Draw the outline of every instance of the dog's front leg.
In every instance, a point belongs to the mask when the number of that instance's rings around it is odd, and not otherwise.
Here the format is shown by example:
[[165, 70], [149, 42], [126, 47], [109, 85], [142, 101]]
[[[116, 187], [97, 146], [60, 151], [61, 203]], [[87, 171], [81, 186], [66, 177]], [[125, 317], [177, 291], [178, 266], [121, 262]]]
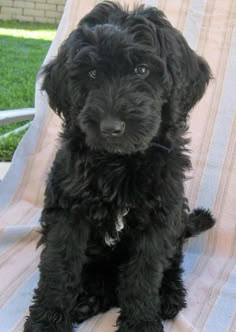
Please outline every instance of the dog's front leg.
[[34, 295], [32, 304], [29, 310], [30, 314], [26, 321], [24, 329], [25, 332], [41, 332], [45, 331], [72, 332], [72, 323], [70, 314], [76, 301], [76, 298], [79, 291], [81, 274], [85, 258], [85, 253], [89, 231], [89, 225], [79, 220], [79, 216], [63, 210], [51, 213], [44, 210], [41, 221], [43, 228], [43, 243], [45, 247], [42, 252], [39, 268], [40, 272], [40, 278], [39, 283]]
[[129, 261], [120, 268], [120, 282], [118, 292], [120, 309], [121, 307], [120, 315], [117, 322], [118, 328], [117, 332], [159, 332], [164, 331], [159, 313], [160, 311], [160, 301], [159, 290], [161, 285], [165, 263], [164, 253], [161, 251], [162, 244], [155, 239], [155, 235], [150, 228], [150, 231], [145, 232], [132, 241]]

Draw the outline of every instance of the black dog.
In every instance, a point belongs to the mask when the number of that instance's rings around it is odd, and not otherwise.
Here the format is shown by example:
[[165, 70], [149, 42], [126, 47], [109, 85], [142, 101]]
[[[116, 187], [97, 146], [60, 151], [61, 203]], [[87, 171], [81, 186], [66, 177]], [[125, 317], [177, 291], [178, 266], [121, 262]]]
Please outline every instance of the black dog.
[[130, 12], [111, 2], [105, 2], [96, 6], [80, 23], [61, 47], [57, 57], [44, 68], [43, 88], [48, 94], [51, 107], [64, 119], [61, 147], [57, 153], [47, 184], [44, 209], [41, 216], [42, 236], [40, 243], [44, 245], [40, 265], [40, 278], [25, 326], [25, 331], [50, 331], [65, 332], [72, 331], [72, 325], [115, 306], [120, 307], [120, 315], [117, 322], [117, 332], [163, 332], [162, 319], [172, 319], [186, 306], [185, 291], [181, 277], [182, 248], [185, 239], [213, 226], [214, 220], [210, 212], [200, 209], [189, 212], [183, 186], [186, 170], [191, 167], [186, 148], [187, 117], [190, 110], [202, 96], [210, 78], [210, 71], [207, 63], [190, 49], [182, 35], [168, 22], [163, 13], [155, 8], [145, 8], [141, 6]]

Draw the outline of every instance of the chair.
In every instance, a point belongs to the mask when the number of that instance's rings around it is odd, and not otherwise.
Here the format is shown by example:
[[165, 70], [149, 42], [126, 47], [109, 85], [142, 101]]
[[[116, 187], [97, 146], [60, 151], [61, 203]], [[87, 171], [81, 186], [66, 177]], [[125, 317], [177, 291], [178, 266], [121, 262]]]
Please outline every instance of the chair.
[[[190, 121], [191, 145], [193, 169], [186, 184], [186, 193], [192, 207], [198, 205], [211, 208], [217, 219], [217, 224], [214, 229], [188, 242], [184, 263], [184, 277], [188, 292], [188, 308], [180, 313], [175, 321], [165, 322], [165, 332], [174, 332], [211, 332], [236, 331], [236, 285], [235, 281], [236, 245], [236, 84], [236, 2], [232, 0], [175, 0], [145, 0], [146, 4], [155, 6], [164, 11], [174, 26], [182, 31], [192, 48], [207, 59], [211, 66], [214, 77], [204, 97], [192, 113]], [[16, 151], [9, 171], [0, 184], [0, 332], [22, 331], [24, 320], [31, 298], [33, 289], [37, 283], [38, 277], [37, 266], [39, 261], [40, 249], [36, 250], [38, 222], [42, 207], [45, 180], [58, 144], [57, 135], [60, 130], [61, 121], [49, 108], [46, 95], [40, 92], [40, 81], [36, 81], [35, 117], [30, 127]], [[96, 0], [67, 0], [66, 7], [55, 38], [45, 60], [46, 62], [56, 54], [58, 47], [81, 18], [96, 4]], [[95, 317], [79, 326], [76, 330], [80, 332], [115, 332], [115, 321], [119, 309], [113, 309], [107, 313]], [[124, 2], [132, 4], [136, 1], [128, 0]]]
[[16, 122], [26, 120], [32, 120], [34, 116], [35, 112], [35, 109], [33, 108], [27, 108], [23, 109], [11, 110], [4, 111], [0, 111], [0, 125], [7, 124], [12, 122]]

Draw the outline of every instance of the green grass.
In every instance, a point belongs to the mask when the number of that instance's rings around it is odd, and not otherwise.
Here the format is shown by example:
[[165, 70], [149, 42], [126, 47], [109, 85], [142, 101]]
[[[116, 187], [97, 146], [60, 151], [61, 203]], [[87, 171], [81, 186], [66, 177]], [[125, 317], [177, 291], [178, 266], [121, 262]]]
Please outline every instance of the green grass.
[[12, 158], [12, 156], [17, 146], [25, 133], [27, 129], [26, 129], [18, 133], [17, 133], [6, 138], [1, 139], [0, 142], [0, 157], [2, 161], [10, 161]]
[[[0, 110], [34, 107], [34, 101], [35, 79], [45, 57], [49, 47], [55, 35], [56, 27], [52, 25], [46, 24], [27, 23], [12, 21], [5, 22], [0, 20]], [[24, 133], [24, 132], [19, 133], [0, 140], [0, 161], [6, 161], [11, 159], [15, 149]], [[26, 122], [6, 125], [0, 127], [0, 135], [20, 126]]]

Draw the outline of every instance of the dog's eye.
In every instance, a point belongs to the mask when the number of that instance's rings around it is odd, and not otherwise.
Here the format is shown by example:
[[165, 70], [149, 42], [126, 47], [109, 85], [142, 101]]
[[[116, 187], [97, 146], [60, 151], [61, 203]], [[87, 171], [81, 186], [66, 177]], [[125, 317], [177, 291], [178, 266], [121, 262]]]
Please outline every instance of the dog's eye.
[[88, 74], [91, 79], [96, 79], [96, 69], [92, 69], [94, 70], [90, 70]]
[[138, 76], [143, 77], [147, 77], [150, 71], [147, 65], [143, 64], [136, 66], [134, 70], [135, 74]]

